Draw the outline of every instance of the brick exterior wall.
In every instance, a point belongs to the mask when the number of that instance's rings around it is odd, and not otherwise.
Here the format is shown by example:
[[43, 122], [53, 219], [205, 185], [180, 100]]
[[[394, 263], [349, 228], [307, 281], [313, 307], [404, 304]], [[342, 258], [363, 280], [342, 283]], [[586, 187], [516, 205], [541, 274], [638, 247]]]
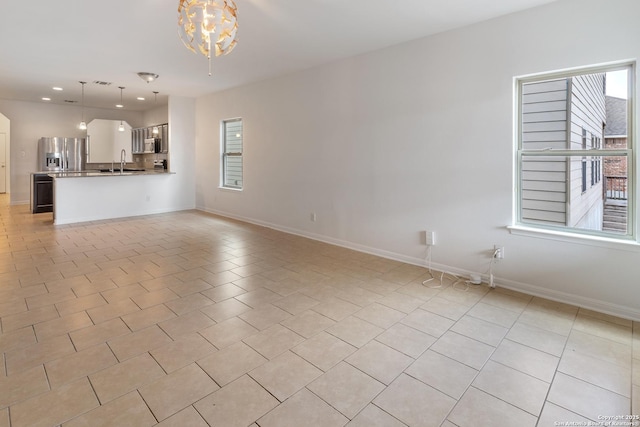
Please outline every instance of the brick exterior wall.
[[[604, 158], [604, 176], [627, 177], [627, 162], [622, 158]], [[627, 138], [613, 138], [605, 137], [605, 149], [627, 149]]]
[[[604, 159], [604, 168], [603, 172], [605, 177], [627, 177], [627, 162], [625, 158], [621, 157], [615, 158], [610, 157]], [[605, 149], [627, 149], [627, 137], [617, 138], [605, 137]], [[607, 191], [617, 190], [626, 192], [626, 180], [607, 180]]]

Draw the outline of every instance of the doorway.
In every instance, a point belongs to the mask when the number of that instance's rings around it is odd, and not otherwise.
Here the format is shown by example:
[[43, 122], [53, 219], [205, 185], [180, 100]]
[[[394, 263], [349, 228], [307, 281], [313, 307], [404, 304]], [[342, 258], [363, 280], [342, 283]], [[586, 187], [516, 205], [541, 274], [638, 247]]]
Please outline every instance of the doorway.
[[0, 193], [6, 193], [7, 181], [6, 148], [6, 133], [0, 133]]

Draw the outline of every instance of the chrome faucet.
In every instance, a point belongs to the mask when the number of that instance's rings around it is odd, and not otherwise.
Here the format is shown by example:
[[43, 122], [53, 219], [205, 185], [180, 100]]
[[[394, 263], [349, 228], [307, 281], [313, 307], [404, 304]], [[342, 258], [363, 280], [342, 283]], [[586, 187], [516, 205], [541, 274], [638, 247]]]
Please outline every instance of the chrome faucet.
[[124, 166], [125, 162], [126, 153], [125, 149], [122, 149], [121, 151], [120, 168], [120, 173], [122, 174], [124, 170]]

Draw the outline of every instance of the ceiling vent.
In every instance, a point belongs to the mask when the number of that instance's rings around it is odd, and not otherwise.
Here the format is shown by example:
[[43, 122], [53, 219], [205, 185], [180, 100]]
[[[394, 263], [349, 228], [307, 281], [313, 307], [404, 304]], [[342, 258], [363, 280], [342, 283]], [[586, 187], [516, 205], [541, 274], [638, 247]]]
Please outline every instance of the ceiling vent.
[[95, 84], [104, 86], [108, 86], [112, 84], [111, 82], [99, 81], [94, 81], [93, 83]]
[[75, 100], [64, 100], [65, 103], [70, 103], [70, 104], [79, 102]]

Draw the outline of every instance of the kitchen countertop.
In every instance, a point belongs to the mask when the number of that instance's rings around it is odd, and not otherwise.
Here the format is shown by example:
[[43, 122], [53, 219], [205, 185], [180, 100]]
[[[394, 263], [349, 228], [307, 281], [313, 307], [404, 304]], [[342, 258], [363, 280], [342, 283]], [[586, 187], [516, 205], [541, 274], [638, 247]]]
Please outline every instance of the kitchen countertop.
[[115, 172], [101, 172], [97, 170], [76, 171], [48, 172], [36, 172], [33, 174], [46, 174], [54, 178], [68, 178], [91, 177], [107, 177], [122, 176], [145, 175], [160, 175], [175, 174], [175, 172], [170, 172], [166, 170], [157, 170], [127, 171], [120, 172], [117, 168]]

